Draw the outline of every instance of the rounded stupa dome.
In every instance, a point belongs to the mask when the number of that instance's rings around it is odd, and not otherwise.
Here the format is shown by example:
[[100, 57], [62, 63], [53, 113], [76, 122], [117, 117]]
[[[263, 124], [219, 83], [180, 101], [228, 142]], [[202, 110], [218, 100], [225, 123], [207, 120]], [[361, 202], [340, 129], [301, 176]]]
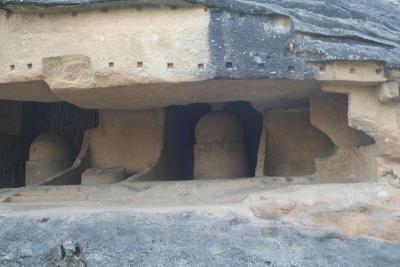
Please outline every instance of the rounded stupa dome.
[[55, 133], [44, 133], [35, 138], [32, 143], [30, 147], [29, 154], [29, 160], [33, 161], [38, 160], [63, 160], [61, 161], [71, 160], [71, 151], [70, 147], [65, 139], [61, 136]]

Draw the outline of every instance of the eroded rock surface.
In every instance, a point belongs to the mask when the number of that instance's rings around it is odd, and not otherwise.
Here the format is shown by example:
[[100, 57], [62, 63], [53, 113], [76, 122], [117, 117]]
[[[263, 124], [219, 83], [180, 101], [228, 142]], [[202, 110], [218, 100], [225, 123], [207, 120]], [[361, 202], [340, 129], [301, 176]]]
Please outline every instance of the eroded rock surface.
[[[400, 246], [379, 240], [367, 238], [348, 238], [331, 232], [302, 229], [278, 222], [266, 221], [253, 221], [247, 218], [233, 213], [215, 217], [202, 213], [190, 213], [159, 214], [143, 213], [129, 214], [118, 212], [105, 212], [78, 218], [66, 217], [61, 215], [48, 218], [49, 220], [20, 218], [0, 218], [0, 264], [8, 266], [44, 266], [52, 249], [57, 248], [67, 240], [78, 241], [85, 252], [87, 266], [255, 266], [398, 266], [400, 259]], [[82, 264], [72, 266], [86, 266]]]
[[[225, 180], [205, 181], [193, 181], [185, 183], [139, 183], [112, 185], [102, 187], [49, 187], [45, 189], [27, 189], [18, 196], [10, 190], [2, 190], [0, 196], [15, 195], [9, 202], [2, 202], [0, 206], [0, 265], [11, 266], [45, 266], [51, 263], [62, 265], [68, 260], [77, 266], [147, 266], [364, 266], [397, 266], [400, 261], [400, 199], [399, 190], [384, 183], [335, 184], [271, 186], [273, 178], [258, 178], [235, 182]], [[62, 255], [61, 244], [64, 248], [66, 257]]]

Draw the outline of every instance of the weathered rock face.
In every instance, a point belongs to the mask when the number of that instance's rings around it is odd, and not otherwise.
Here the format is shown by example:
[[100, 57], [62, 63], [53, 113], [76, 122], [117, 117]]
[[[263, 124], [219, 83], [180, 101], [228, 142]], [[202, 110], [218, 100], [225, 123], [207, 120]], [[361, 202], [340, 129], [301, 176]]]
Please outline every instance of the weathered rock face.
[[[271, 178], [236, 179], [233, 183], [225, 180], [157, 183], [132, 183], [99, 187], [47, 187], [32, 191], [28, 189], [13, 197], [10, 203], [0, 202], [0, 265], [11, 266], [63, 266], [67, 263], [77, 266], [124, 266], [138, 265], [145, 266], [190, 266], [195, 265], [210, 266], [221, 265], [244, 266], [288, 266], [292, 265], [305, 266], [331, 265], [346, 266], [397, 266], [400, 259], [399, 190], [382, 183], [300, 185], [283, 179], [272, 187]], [[1, 200], [14, 192], [10, 190], [0, 190]], [[56, 199], [64, 201], [62, 207], [54, 203]], [[65, 254], [62, 253], [61, 244], [64, 248]]]
[[[349, 126], [356, 129], [364, 132], [374, 139], [375, 143], [368, 148], [365, 155], [372, 153], [374, 160], [366, 160], [365, 163], [370, 161], [370, 164], [361, 164], [368, 166], [374, 166], [376, 177], [390, 176], [393, 172], [393, 168], [399, 165], [399, 148], [397, 144], [400, 139], [398, 119], [400, 110], [400, 107], [397, 101], [387, 103], [381, 102], [378, 97], [379, 92], [379, 88], [372, 89], [368, 89], [364, 87], [349, 88], [348, 86], [326, 85], [322, 89], [328, 92], [343, 93], [348, 94], [348, 122]], [[369, 155], [365, 158], [371, 158]]]
[[[339, 266], [377, 266], [381, 264], [393, 267], [398, 265], [400, 250], [398, 246], [375, 239], [363, 238], [350, 239], [331, 232], [322, 232], [314, 230], [307, 230], [280, 223], [259, 223], [249, 222], [248, 218], [233, 213], [216, 219], [205, 214], [188, 213], [166, 214], [136, 214], [131, 216], [116, 212], [106, 214], [100, 213], [89, 216], [81, 220], [77, 219], [67, 226], [64, 219], [51, 218], [48, 222], [42, 223], [34, 219], [1, 219], [1, 224], [20, 226], [18, 233], [14, 227], [7, 232], [18, 240], [23, 232], [38, 244], [32, 245], [28, 242], [13, 242], [6, 247], [4, 241], [0, 242], [4, 258], [0, 258], [0, 263], [6, 266], [71, 266], [75, 267], [88, 266], [164, 266], [222, 265], [239, 266], [247, 265], [258, 266], [288, 266], [296, 264], [301, 266], [326, 265], [335, 264]], [[67, 240], [80, 240], [88, 265], [84, 265], [80, 258], [74, 256], [72, 264], [68, 265], [61, 258], [59, 243], [63, 242], [59, 235], [64, 235]], [[54, 246], [56, 260], [46, 261], [45, 257]], [[37, 230], [46, 235], [45, 243], [40, 235], [29, 236]], [[20, 247], [19, 253], [15, 253], [17, 243]], [[4, 231], [0, 229], [0, 236], [5, 237]], [[110, 221], [114, 227], [110, 227]]]
[[[247, 101], [253, 104], [265, 115], [275, 109], [310, 108], [310, 122], [330, 138], [337, 152], [329, 157], [325, 155], [313, 157], [304, 169], [316, 170], [314, 175], [330, 179], [338, 174], [344, 179], [357, 180], [395, 177], [400, 160], [398, 125], [400, 63], [399, 59], [399, 20], [400, 8], [396, 2], [388, 0], [365, 3], [361, 0], [332, 2], [286, 1], [265, 0], [261, 1], [185, 1], [173, 0], [165, 2], [154, 0], [142, 2], [126, 1], [113, 6], [114, 1], [106, 1], [93, 5], [96, 1], [39, 1], [17, 2], [12, 0], [1, 3], [0, 35], [8, 37], [0, 40], [0, 47], [9, 47], [7, 43], [13, 43], [13, 49], [2, 48], [0, 62], [0, 98], [9, 100], [52, 101], [63, 100], [85, 108], [101, 108], [101, 126], [91, 132], [91, 163], [93, 167], [106, 168], [119, 166], [127, 169], [128, 173], [139, 173], [155, 165], [161, 153], [163, 124], [159, 125], [149, 112], [143, 110], [184, 104]], [[260, 143], [256, 168], [259, 176], [265, 175], [276, 158], [267, 153], [271, 150], [266, 124], [263, 139]], [[130, 125], [128, 112], [113, 109], [140, 109]], [[121, 137], [128, 128], [127, 142]], [[335, 98], [320, 92], [336, 93]], [[70, 30], [80, 24], [79, 31]], [[6, 129], [11, 133], [16, 129]]]
[[[363, 61], [368, 60], [384, 61], [388, 68], [400, 68], [399, 56], [400, 50], [399, 30], [400, 26], [398, 19], [400, 12], [399, 4], [394, 0], [372, 1], [358, 0], [346, 1], [342, 0], [333, 2], [327, 0], [315, 2], [286, 0], [282, 1], [273, 0], [249, 1], [189, 0], [184, 1], [172, 1], [162, 4], [169, 6], [187, 8], [194, 7], [186, 3], [200, 4], [211, 7], [210, 14], [203, 18], [209, 21], [208, 42], [209, 52], [211, 56], [209, 62], [216, 65], [214, 76], [218, 78], [224, 77], [247, 78], [252, 77], [301, 78], [312, 77], [314, 72], [312, 66], [306, 62], [312, 61], [316, 62], [338, 60]], [[87, 5], [95, 2], [112, 3], [116, 1], [95, 1], [65, 0], [56, 1], [34, 0], [21, 2], [12, 0], [3, 2], [2, 7], [6, 9], [14, 9], [21, 5], [34, 5], [42, 7]], [[140, 4], [140, 8], [161, 5], [162, 1], [151, 0]], [[233, 70], [226, 69], [225, 62], [228, 58], [232, 64]], [[185, 21], [177, 21], [181, 27], [185, 27]], [[129, 5], [138, 5], [133, 1], [125, 1]], [[191, 27], [195, 26], [193, 16], [190, 21]], [[195, 28], [199, 34], [204, 34], [199, 28]], [[261, 71], [257, 63], [264, 64]], [[168, 42], [164, 48], [172, 48]], [[199, 12], [197, 16], [204, 17]], [[202, 63], [206, 66], [207, 62], [197, 62]], [[249, 33], [248, 28], [253, 28]]]
[[346, 95], [338, 94], [326, 94], [312, 97], [310, 100], [310, 119], [312, 124], [319, 129], [325, 132], [336, 146], [345, 148], [366, 146], [374, 143], [373, 139], [362, 132], [353, 128], [349, 127], [347, 118], [348, 108], [348, 103]]
[[372, 180], [376, 177], [376, 166], [374, 152], [374, 140], [364, 133], [349, 126], [347, 117], [348, 109], [348, 103], [346, 95], [336, 94], [326, 94], [312, 97], [310, 100], [310, 120], [313, 125], [325, 133], [332, 141], [337, 148], [335, 153], [329, 157], [316, 159], [315, 161], [316, 169], [315, 177], [325, 181], [333, 180], [338, 181], [349, 181]]
[[[397, 3], [389, 0], [365, 3], [361, 0], [332, 2], [328, 1], [309, 2], [289, 1], [183, 1], [174, 0], [166, 3], [152, 0], [139, 4], [134, 1], [128, 1], [112, 6], [113, 1], [102, 1], [102, 7], [87, 5], [97, 1], [5, 1], [2, 6], [7, 12], [2, 12], [0, 34], [6, 37], [0, 47], [8, 47], [7, 43], [13, 43], [13, 49], [4, 49], [0, 61], [0, 97], [8, 99], [50, 101], [61, 99], [83, 107], [138, 109], [197, 102], [216, 102], [240, 100], [257, 101], [267, 101], [273, 88], [283, 89], [281, 85], [273, 84], [270, 90], [259, 90], [257, 83], [248, 81], [245, 86], [252, 90], [243, 90], [243, 85], [239, 83], [228, 84], [215, 81], [215, 88], [208, 83], [180, 84], [162, 84], [166, 82], [171, 83], [228, 79], [245, 79], [348, 80], [359, 81], [360, 67], [370, 69], [363, 81], [380, 82], [399, 79], [395, 71], [400, 67], [399, 60], [398, 17], [400, 12]], [[325, 63], [340, 62], [349, 62], [344, 68], [353, 70], [351, 75], [347, 69], [344, 76], [329, 75], [330, 66], [324, 69]], [[19, 8], [19, 5], [38, 5], [39, 9]], [[75, 24], [80, 26], [79, 32], [71, 31]], [[118, 26], [113, 25], [112, 21], [118, 21]], [[9, 84], [23, 81], [25, 84]], [[78, 12], [85, 6], [85, 12]], [[120, 98], [114, 95], [130, 96]], [[350, 64], [358, 63], [356, 68]]]
[[[361, 0], [332, 2], [286, 1], [265, 0], [261, 1], [185, 1], [173, 0], [166, 2], [154, 0], [139, 3], [129, 0], [114, 6], [114, 0], [91, 5], [97, 1], [39, 1], [17, 2], [12, 0], [1, 3], [0, 35], [8, 37], [0, 40], [0, 47], [8, 47], [7, 43], [13, 43], [13, 49], [2, 48], [0, 62], [0, 98], [12, 100], [49, 101], [63, 100], [85, 108], [101, 108], [101, 126], [90, 133], [91, 164], [95, 167], [104, 168], [119, 166], [127, 169], [128, 173], [139, 173], [155, 165], [162, 152], [162, 132], [164, 128], [147, 110], [175, 105], [206, 102], [248, 101], [265, 114], [276, 109], [310, 108], [310, 123], [326, 134], [335, 146], [336, 152], [332, 155], [313, 156], [306, 165], [298, 168], [308, 170], [300, 173], [308, 174], [315, 169], [314, 175], [327, 180], [339, 175], [343, 181], [373, 179], [385, 177], [397, 181], [396, 169], [400, 163], [398, 124], [399, 77], [399, 20], [400, 6], [391, 0], [366, 2]], [[260, 143], [256, 168], [259, 176], [267, 174], [279, 157], [267, 152], [284, 150], [285, 141], [281, 142], [282, 147], [271, 149], [267, 131], [269, 126], [264, 124], [264, 134]], [[137, 116], [113, 109], [139, 109]], [[127, 142], [121, 137], [129, 129]], [[9, 133], [19, 129], [10, 125]], [[320, 92], [336, 93], [334, 97]], [[79, 31], [70, 30], [80, 24]]]
[[324, 158], [334, 153], [334, 146], [327, 136], [316, 128], [312, 126], [309, 120], [309, 111], [304, 109], [295, 109], [293, 110], [281, 110], [271, 111], [267, 113], [265, 124], [266, 124], [266, 162], [265, 171], [267, 175], [276, 176], [293, 176], [310, 175], [315, 172], [315, 158]]
[[[189, 2], [205, 4], [217, 8], [215, 16], [220, 18], [220, 21], [215, 21], [215, 26], [226, 40], [232, 40], [230, 33], [240, 33], [249, 26], [243, 18], [234, 22], [227, 12], [241, 13], [244, 17], [249, 16], [255, 18], [275, 16], [277, 28], [282, 30], [273, 38], [264, 39], [267, 42], [281, 42], [281, 51], [275, 49], [274, 57], [282, 57], [297, 58], [307, 61], [342, 60], [358, 61], [365, 60], [385, 61], [389, 68], [396, 68], [400, 66], [398, 56], [400, 52], [399, 25], [400, 6], [398, 2], [390, 0], [376, 1], [353, 0], [349, 1], [341, 0], [332, 2], [328, 0], [319, 1], [267, 0], [247, 1], [235, 0], [231, 1], [207, 0], [189, 0]], [[243, 43], [254, 41], [261, 43], [263, 39], [257, 30], [253, 30], [247, 37], [252, 36], [243, 40], [244, 35], [236, 37], [241, 47]]]
[[88, 131], [90, 142], [90, 148], [91, 160], [93, 167], [100, 168], [108, 168], [121, 167], [126, 169], [127, 173], [132, 174], [139, 172], [149, 166], [155, 164], [160, 156], [162, 147], [162, 135], [164, 127], [164, 112], [153, 110], [130, 111], [108, 110], [104, 110], [100, 111], [99, 127]]
[[[45, 185], [84, 184], [78, 186], [30, 187], [0, 192], [0, 265], [116, 266], [135, 265], [278, 265], [397, 266], [399, 261], [400, 113], [400, 4], [395, 0], [308, 1], [286, 0], [167, 0], [130, 1], [64, 0], [7, 0], [0, 3], [0, 37], [0, 74], [0, 100], [0, 133], [0, 177], [21, 177], [32, 134], [40, 134], [41, 114], [33, 119], [25, 107], [26, 101], [71, 103], [85, 109], [99, 109], [98, 114], [71, 109], [77, 116], [66, 116], [64, 111], [55, 121], [69, 126], [71, 141], [81, 149], [71, 168], [55, 177], [46, 177]], [[66, 150], [63, 141], [54, 146], [32, 146], [31, 158], [27, 165], [27, 184], [30, 184], [31, 163], [65, 159]], [[256, 122], [233, 107], [244, 102], [258, 111], [260, 119]], [[150, 179], [167, 180], [181, 172], [194, 174], [195, 181], [149, 182]], [[226, 103], [225, 112], [209, 112], [204, 103]], [[207, 178], [249, 176], [250, 172], [261, 178], [202, 181]], [[148, 207], [165, 212], [164, 206], [181, 206], [187, 213], [169, 210], [162, 214], [147, 211]], [[93, 185], [103, 181], [118, 181], [127, 175], [132, 175], [127, 181], [111, 185]], [[194, 206], [204, 206], [208, 215], [193, 213]], [[94, 215], [84, 206], [101, 210]], [[184, 110], [167, 116], [167, 110]], [[140, 216], [132, 207], [143, 209]], [[237, 118], [245, 122], [243, 129]], [[13, 150], [7, 162], [8, 150]], [[88, 212], [85, 217], [77, 212]]]

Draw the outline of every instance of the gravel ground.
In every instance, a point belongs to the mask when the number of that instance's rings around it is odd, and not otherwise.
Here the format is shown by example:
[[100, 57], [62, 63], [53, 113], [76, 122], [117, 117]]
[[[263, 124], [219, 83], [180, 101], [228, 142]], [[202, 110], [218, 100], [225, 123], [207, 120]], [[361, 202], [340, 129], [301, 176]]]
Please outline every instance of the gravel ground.
[[233, 213], [218, 216], [197, 212], [183, 212], [163, 214], [157, 213], [123, 213], [118, 211], [96, 213], [78, 217], [62, 215], [52, 217], [28, 218], [0, 217], [0, 266], [58, 266], [63, 266], [60, 245], [70, 242], [79, 243], [80, 251], [79, 258], [89, 266], [241, 266], [400, 266], [400, 246], [379, 240], [366, 238], [349, 239], [331, 232], [300, 229], [280, 222], [250, 219]]

